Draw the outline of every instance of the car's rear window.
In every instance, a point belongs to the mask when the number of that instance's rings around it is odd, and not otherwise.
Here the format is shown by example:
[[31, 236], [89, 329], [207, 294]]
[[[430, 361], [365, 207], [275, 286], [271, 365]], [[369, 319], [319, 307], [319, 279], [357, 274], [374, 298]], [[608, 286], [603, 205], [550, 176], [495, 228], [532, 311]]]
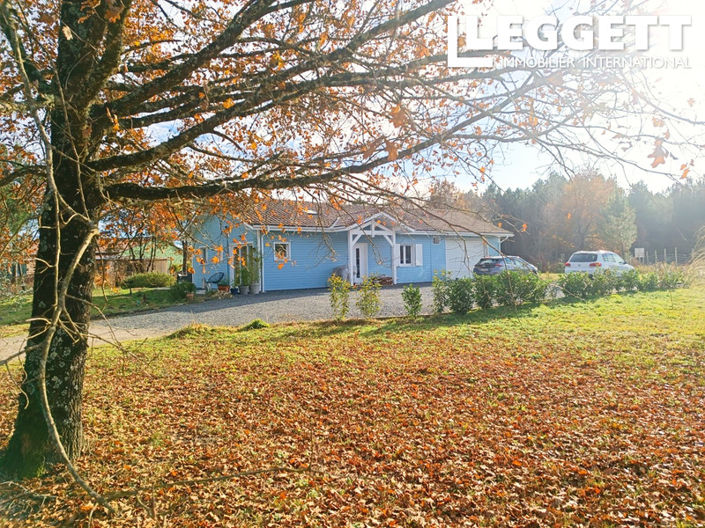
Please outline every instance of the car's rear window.
[[494, 265], [499, 259], [484, 258], [480, 260], [479, 259], [478, 264], [479, 266], [483, 266]]
[[593, 253], [576, 253], [571, 256], [570, 261], [571, 262], [583, 263], [588, 262], [593, 262], [597, 261], [597, 254]]

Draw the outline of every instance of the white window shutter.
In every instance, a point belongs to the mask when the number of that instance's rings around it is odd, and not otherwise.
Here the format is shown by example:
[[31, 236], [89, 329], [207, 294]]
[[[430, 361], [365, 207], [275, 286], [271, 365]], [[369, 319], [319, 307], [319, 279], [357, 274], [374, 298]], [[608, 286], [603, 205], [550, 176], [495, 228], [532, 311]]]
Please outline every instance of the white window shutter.
[[418, 266], [423, 266], [423, 245], [421, 244], [416, 244], [415, 247], [415, 265]]

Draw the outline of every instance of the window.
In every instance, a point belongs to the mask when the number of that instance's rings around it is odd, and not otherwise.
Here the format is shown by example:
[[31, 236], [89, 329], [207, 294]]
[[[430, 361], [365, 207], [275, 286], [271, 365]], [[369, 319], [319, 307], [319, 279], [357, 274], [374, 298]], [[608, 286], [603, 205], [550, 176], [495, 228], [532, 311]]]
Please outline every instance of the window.
[[290, 244], [287, 242], [278, 242], [274, 244], [274, 260], [281, 262], [288, 261], [290, 257]]
[[412, 245], [399, 245], [399, 266], [412, 266]]
[[512, 259], [516, 267], [516, 269], [520, 269], [524, 270], [528, 269], [528, 266], [526, 262], [522, 259], [518, 257]]
[[570, 262], [581, 263], [597, 262], [597, 253], [575, 253], [570, 257]]

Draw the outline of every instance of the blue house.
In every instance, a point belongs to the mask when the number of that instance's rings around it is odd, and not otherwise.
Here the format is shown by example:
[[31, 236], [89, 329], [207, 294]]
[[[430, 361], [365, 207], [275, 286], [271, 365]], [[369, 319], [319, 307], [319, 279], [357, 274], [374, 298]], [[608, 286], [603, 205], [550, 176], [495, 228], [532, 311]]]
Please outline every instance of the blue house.
[[[502, 241], [509, 237], [510, 233], [469, 213], [453, 210], [364, 205], [346, 205], [341, 207], [288, 200], [272, 200], [260, 205], [257, 210], [240, 214], [239, 218], [210, 216], [204, 218], [196, 230], [193, 280], [197, 287], [205, 287], [207, 279], [217, 272], [222, 272], [229, 284], [236, 284], [239, 266], [245, 265], [256, 266], [262, 291], [288, 290], [325, 287], [330, 276], [336, 273], [358, 284], [367, 276], [385, 277], [387, 282], [395, 284], [430, 282], [436, 273], [446, 271], [454, 277], [471, 277], [473, 268], [480, 258], [500, 254]], [[259, 255], [255, 265], [245, 257], [249, 254]]]

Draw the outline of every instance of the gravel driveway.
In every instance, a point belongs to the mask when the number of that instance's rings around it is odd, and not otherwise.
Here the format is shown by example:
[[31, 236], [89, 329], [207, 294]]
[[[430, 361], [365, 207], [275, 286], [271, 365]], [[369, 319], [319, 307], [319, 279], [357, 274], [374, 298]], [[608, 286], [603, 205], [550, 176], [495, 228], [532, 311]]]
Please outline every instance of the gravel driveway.
[[[240, 326], [258, 318], [270, 323], [330, 319], [332, 315], [327, 289], [275, 292], [210, 300], [202, 303], [175, 306], [166, 309], [109, 318], [108, 323], [95, 321], [90, 328], [94, 345], [102, 340], [113, 341], [123, 341], [163, 336], [171, 333], [190, 324], [197, 323], [215, 326]], [[401, 297], [402, 286], [385, 287], [380, 291], [381, 305], [380, 316], [400, 316], [405, 314]], [[0, 360], [14, 354], [22, 347], [24, 336], [0, 339]], [[430, 285], [421, 285], [424, 313], [432, 310], [432, 289]], [[361, 316], [355, 305], [359, 294], [352, 291], [349, 317]]]

